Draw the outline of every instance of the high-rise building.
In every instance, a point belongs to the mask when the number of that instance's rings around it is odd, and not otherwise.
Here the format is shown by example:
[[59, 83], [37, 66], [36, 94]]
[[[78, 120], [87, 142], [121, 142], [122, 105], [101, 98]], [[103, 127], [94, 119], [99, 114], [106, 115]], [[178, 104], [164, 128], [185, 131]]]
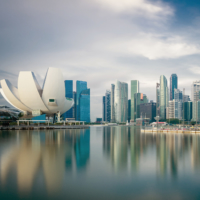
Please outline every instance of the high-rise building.
[[115, 85], [113, 84], [111, 84], [111, 122], [115, 122], [115, 114], [114, 103], [115, 89]]
[[137, 93], [139, 93], [139, 81], [137, 80], [131, 80], [131, 120], [134, 120], [135, 122], [136, 118], [136, 108], [133, 106], [135, 106], [134, 99], [134, 95]]
[[77, 82], [76, 80], [76, 120], [81, 121], [91, 122], [90, 121], [90, 89], [87, 89], [87, 82], [78, 80]]
[[107, 90], [105, 96], [105, 121], [110, 122], [111, 120], [111, 91], [109, 90]]
[[73, 108], [73, 118], [76, 119], [76, 92], [73, 92], [74, 105]]
[[135, 112], [135, 116], [136, 118], [140, 118], [140, 117], [144, 116], [144, 112], [143, 114], [140, 110], [140, 104], [148, 103], [148, 100], [145, 94], [141, 93], [135, 93], [134, 96], [134, 101], [135, 105], [134, 106]]
[[129, 84], [125, 83], [119, 81], [116, 81], [114, 95], [114, 105], [115, 121], [119, 123], [126, 122], [128, 118], [128, 85]]
[[170, 78], [170, 100], [173, 100], [174, 98], [174, 89], [177, 89], [178, 87], [178, 78], [176, 74], [172, 74]]
[[174, 99], [170, 101], [169, 100], [168, 113], [168, 118], [166, 119], [174, 119], [175, 117], [175, 100]]
[[167, 80], [165, 76], [163, 75], [161, 75], [160, 78], [160, 102], [159, 100], [160, 108], [160, 115], [161, 119], [166, 119], [166, 107], [168, 107], [168, 91]]
[[107, 89], [105, 96], [103, 96], [103, 108], [102, 115], [103, 121], [110, 122], [111, 120], [111, 92], [108, 90]]
[[82, 91], [80, 95], [79, 101], [80, 117], [80, 121], [84, 121], [89, 123], [90, 121], [90, 89], [86, 89]]
[[129, 99], [128, 102], [128, 122], [130, 122], [131, 118], [131, 99]]
[[[65, 97], [68, 98], [73, 98], [73, 80], [66, 80], [64, 81], [65, 87]], [[73, 106], [72, 108], [63, 114], [62, 116], [64, 120], [67, 118], [73, 118]]]
[[174, 95], [175, 105], [174, 110], [175, 108], [174, 114], [174, 118], [180, 119], [180, 121], [183, 117], [182, 116], [182, 108], [183, 96], [182, 91], [181, 91], [178, 89], [174, 89]]
[[190, 99], [189, 95], [183, 95], [183, 99], [185, 103], [186, 102], [190, 101]]
[[105, 121], [106, 109], [106, 105], [105, 104], [106, 100], [105, 96], [103, 96], [102, 101], [102, 120]]
[[154, 122], [155, 121], [154, 117], [156, 117], [156, 104], [155, 102], [152, 102], [148, 103], [144, 103], [140, 104], [140, 113], [142, 113], [143, 118], [145, 115], [145, 118], [149, 118], [150, 122]]
[[156, 116], [160, 116], [160, 84], [158, 83], [156, 83]]
[[183, 107], [184, 111], [183, 109], [184, 113], [184, 120], [185, 122], [190, 121], [191, 121], [192, 117], [192, 108], [193, 102], [191, 101], [187, 101], [189, 102], [185, 102], [183, 103], [184, 109]]

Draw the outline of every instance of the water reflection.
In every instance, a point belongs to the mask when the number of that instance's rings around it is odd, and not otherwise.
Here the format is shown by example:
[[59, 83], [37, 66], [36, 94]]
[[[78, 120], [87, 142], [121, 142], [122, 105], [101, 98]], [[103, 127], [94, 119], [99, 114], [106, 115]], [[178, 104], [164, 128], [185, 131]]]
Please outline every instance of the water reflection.
[[[1, 183], [2, 186], [5, 185], [9, 175], [13, 171], [13, 167], [16, 174], [17, 186], [20, 194], [25, 193], [29, 193], [33, 187], [33, 184], [42, 180], [37, 180], [37, 174], [40, 174], [39, 178], [43, 177], [46, 187], [47, 192], [50, 194], [58, 191], [61, 187], [64, 177], [65, 171], [74, 169], [72, 170], [75, 172], [85, 169], [88, 163], [90, 156], [90, 130], [89, 129], [85, 130], [77, 130], [72, 132], [63, 130], [35, 131], [31, 131], [15, 132], [8, 132], [6, 139], [7, 144], [6, 147], [1, 149], [0, 165]], [[1, 134], [1, 143], [5, 145], [5, 138], [4, 134]], [[8, 143], [12, 141], [12, 145], [10, 147]], [[14, 138], [16, 139], [14, 145], [13, 142]]]
[[[118, 171], [129, 170], [135, 172], [144, 167], [147, 171], [152, 169], [152, 172], [156, 172], [159, 176], [164, 176], [169, 174], [173, 177], [176, 178], [178, 174], [178, 171], [184, 168], [190, 168], [194, 170], [200, 169], [200, 136], [198, 135], [169, 134], [149, 134], [145, 133], [141, 134], [139, 128], [135, 127], [128, 127], [123, 126], [119, 127], [104, 127], [103, 132], [103, 151], [106, 158], [110, 160], [112, 164], [114, 171]], [[148, 164], [151, 167], [148, 170]]]

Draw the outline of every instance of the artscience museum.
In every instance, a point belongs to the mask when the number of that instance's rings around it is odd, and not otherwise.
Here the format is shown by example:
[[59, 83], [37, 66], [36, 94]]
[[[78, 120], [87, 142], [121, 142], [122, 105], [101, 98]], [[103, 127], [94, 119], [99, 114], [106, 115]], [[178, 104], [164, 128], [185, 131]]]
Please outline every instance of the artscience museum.
[[9, 80], [5, 79], [0, 81], [1, 85], [1, 93], [6, 100], [13, 106], [19, 110], [21, 110], [26, 115], [38, 116], [39, 115], [45, 114], [48, 116], [52, 116], [57, 113], [58, 118], [72, 107], [74, 103], [74, 99], [66, 98], [65, 95], [65, 91], [64, 78], [60, 69], [50, 67], [47, 71], [43, 85], [43, 87], [41, 88], [33, 72], [29, 71], [23, 71], [19, 73], [18, 82], [18, 88], [12, 85]]

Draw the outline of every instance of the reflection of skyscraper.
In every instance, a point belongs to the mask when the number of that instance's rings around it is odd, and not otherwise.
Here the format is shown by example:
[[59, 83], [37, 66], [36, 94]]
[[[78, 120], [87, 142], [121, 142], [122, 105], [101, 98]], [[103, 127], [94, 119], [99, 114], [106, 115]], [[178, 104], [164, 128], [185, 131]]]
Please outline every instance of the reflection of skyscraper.
[[90, 130], [88, 129], [84, 130], [83, 129], [84, 134], [81, 134], [77, 137], [76, 137], [74, 149], [75, 149], [76, 161], [76, 165], [78, 169], [85, 168], [90, 156]]

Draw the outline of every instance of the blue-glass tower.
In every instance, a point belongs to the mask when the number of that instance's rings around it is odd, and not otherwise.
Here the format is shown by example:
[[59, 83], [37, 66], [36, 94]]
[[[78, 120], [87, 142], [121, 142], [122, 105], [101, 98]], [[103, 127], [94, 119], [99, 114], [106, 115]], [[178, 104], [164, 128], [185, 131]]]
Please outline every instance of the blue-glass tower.
[[106, 100], [106, 99], [104, 95], [102, 99], [103, 100], [102, 105], [102, 120], [105, 121], [106, 109], [106, 104], [105, 106]]
[[178, 87], [178, 78], [176, 74], [172, 74], [170, 78], [170, 100], [173, 100], [174, 98], [174, 89], [177, 89]]
[[91, 122], [90, 121], [90, 89], [87, 89], [87, 82], [83, 81], [76, 81], [76, 120], [81, 121]]
[[76, 92], [73, 92], [73, 98], [74, 102], [73, 111], [73, 118], [77, 119], [76, 118]]
[[80, 95], [80, 103], [79, 101], [80, 105], [79, 107], [80, 111], [80, 121], [84, 121], [89, 123], [90, 121], [90, 89], [85, 89], [87, 90], [83, 90]]
[[[65, 80], [65, 97], [72, 98], [73, 98], [73, 80]], [[62, 115], [64, 120], [67, 118], [73, 118], [73, 108], [72, 108], [66, 112]]]

